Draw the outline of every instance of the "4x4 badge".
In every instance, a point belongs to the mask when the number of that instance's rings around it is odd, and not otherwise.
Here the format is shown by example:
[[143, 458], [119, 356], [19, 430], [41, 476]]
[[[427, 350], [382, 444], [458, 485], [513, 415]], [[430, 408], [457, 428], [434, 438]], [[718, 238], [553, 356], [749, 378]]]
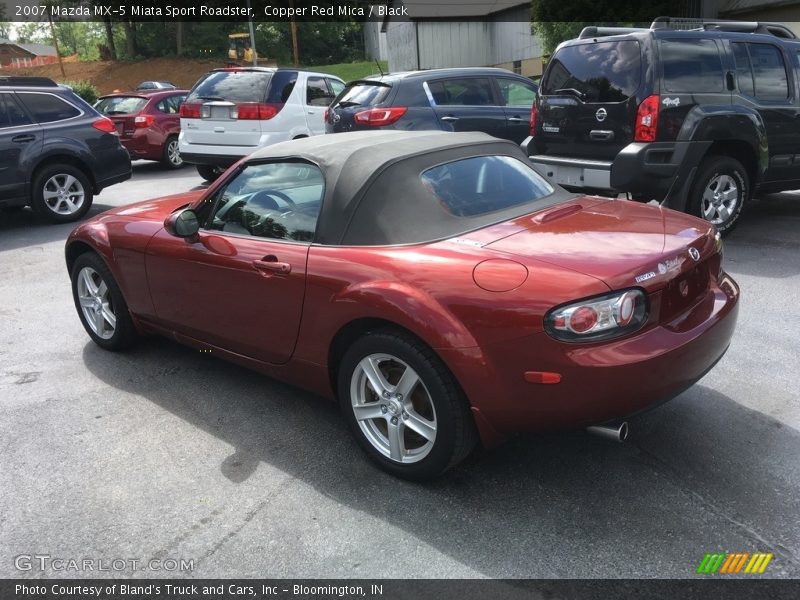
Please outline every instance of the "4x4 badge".
[[680, 98], [677, 97], [673, 99], [671, 98], [666, 97], [662, 100], [662, 104], [667, 107], [672, 106], [676, 107], [680, 106]]
[[603, 122], [606, 118], [607, 116], [607, 112], [605, 108], [601, 108], [599, 109], [598, 109], [595, 115], [598, 122]]

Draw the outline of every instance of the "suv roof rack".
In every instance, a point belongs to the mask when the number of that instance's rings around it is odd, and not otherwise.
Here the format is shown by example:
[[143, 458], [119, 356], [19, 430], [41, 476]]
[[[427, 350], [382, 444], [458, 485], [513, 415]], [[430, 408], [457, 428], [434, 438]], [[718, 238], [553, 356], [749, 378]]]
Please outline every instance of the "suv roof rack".
[[584, 27], [579, 36], [579, 39], [593, 38], [602, 37], [632, 33], [651, 31], [647, 28], [625, 27], [615, 27], [593, 26]]
[[51, 79], [44, 77], [5, 76], [0, 76], [0, 86], [20, 86], [43, 87], [58, 87], [58, 84]]
[[651, 25], [650, 29], [703, 30], [766, 34], [785, 39], [797, 39], [796, 33], [781, 23], [766, 22], [723, 20], [709, 20], [678, 18], [661, 16], [655, 19]]

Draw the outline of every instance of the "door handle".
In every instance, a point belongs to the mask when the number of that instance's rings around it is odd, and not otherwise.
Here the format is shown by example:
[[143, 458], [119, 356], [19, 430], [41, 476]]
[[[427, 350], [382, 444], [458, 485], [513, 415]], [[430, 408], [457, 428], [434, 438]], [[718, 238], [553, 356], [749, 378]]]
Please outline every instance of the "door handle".
[[455, 122], [459, 120], [459, 118], [451, 115], [441, 117], [441, 120], [445, 122]]
[[29, 134], [23, 134], [12, 137], [11, 141], [17, 143], [28, 143], [33, 141], [36, 139], [35, 135]]
[[524, 119], [520, 117], [515, 117], [508, 117], [507, 119], [508, 121], [517, 123], [518, 122], [524, 122], [530, 120], [528, 119]]
[[316, 114], [316, 111], [312, 110], [309, 110], [308, 113], [309, 114], [314, 115], [312, 114]]
[[255, 268], [256, 269], [263, 272], [272, 273], [287, 274], [291, 272], [291, 264], [277, 261], [277, 259], [274, 255], [270, 255], [258, 260], [254, 260], [252, 263]]

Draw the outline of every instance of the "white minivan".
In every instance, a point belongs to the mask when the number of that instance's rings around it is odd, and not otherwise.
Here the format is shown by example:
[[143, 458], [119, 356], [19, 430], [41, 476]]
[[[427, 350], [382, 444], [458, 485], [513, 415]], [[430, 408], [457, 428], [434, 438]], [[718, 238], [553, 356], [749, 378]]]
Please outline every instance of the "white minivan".
[[212, 70], [197, 82], [180, 108], [181, 130], [179, 137], [179, 150], [184, 163], [195, 164], [200, 175], [208, 181], [213, 181], [230, 165], [260, 148], [283, 141], [325, 133], [324, 114], [330, 103], [345, 87], [344, 82], [333, 75], [293, 69], [254, 67], [234, 67]]

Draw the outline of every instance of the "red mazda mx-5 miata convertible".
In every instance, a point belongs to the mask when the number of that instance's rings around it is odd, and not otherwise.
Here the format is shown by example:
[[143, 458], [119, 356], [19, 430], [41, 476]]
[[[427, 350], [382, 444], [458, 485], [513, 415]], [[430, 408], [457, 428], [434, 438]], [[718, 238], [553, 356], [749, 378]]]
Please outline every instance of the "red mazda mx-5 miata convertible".
[[234, 166], [208, 190], [170, 196], [112, 210], [81, 224], [68, 238], [66, 256], [77, 312], [90, 337], [101, 347], [119, 351], [143, 334], [160, 333], [338, 401], [361, 447], [385, 469], [408, 478], [433, 478], [466, 456], [478, 440], [492, 446], [514, 432], [605, 425], [674, 397], [702, 377], [727, 350], [735, 325], [739, 293], [736, 283], [723, 271], [720, 239], [708, 222], [654, 206], [567, 193], [537, 173], [518, 146], [480, 133], [384, 132], [334, 134], [283, 143], [261, 150]]

